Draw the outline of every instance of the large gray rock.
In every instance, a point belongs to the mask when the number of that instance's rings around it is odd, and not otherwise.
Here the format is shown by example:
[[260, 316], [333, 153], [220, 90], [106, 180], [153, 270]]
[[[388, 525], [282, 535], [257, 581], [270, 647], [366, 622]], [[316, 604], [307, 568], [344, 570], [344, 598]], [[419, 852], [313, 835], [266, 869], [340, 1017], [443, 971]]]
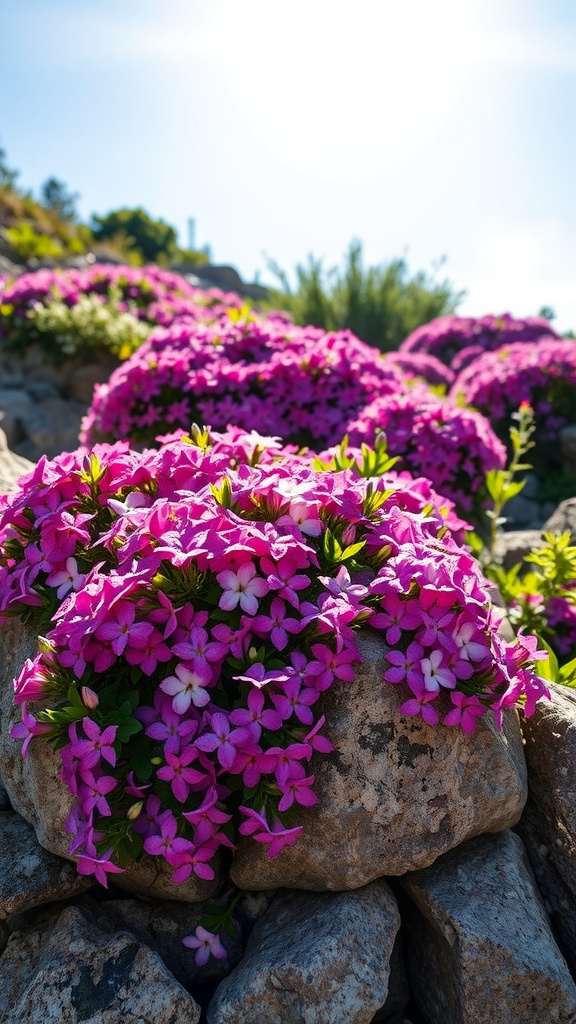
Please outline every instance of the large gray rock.
[[[60, 778], [61, 759], [41, 737], [34, 738], [29, 745], [27, 760], [22, 757], [21, 742], [10, 737], [11, 726], [20, 720], [20, 709], [13, 704], [13, 680], [28, 657], [34, 657], [37, 652], [37, 634], [31, 626], [23, 626], [17, 619], [0, 622], [0, 779], [8, 794], [13, 809], [34, 827], [38, 841], [48, 852], [73, 860], [69, 853], [70, 839], [64, 826], [74, 804], [74, 798]], [[173, 883], [171, 879], [173, 869], [161, 858], [154, 858], [144, 854], [139, 862], [130, 866], [122, 873], [113, 875], [113, 884], [130, 892], [159, 899], [170, 899], [197, 902], [207, 898], [217, 891], [223, 879], [217, 870], [214, 881], [201, 880], [193, 872], [185, 883]]]
[[4, 430], [0, 429], [0, 494], [9, 494], [16, 490], [17, 484], [20, 477], [29, 472], [34, 468], [34, 463], [10, 450], [8, 446], [6, 435]]
[[291, 892], [278, 896], [252, 933], [242, 963], [220, 985], [208, 1008], [207, 1024], [300, 1024], [304, 1021], [308, 1024], [368, 1024], [385, 1001], [388, 987], [389, 963], [400, 921], [394, 898], [385, 882], [377, 882], [352, 893], [324, 894], [306, 894]]
[[571, 545], [576, 544], [576, 496], [562, 501], [555, 511], [546, 521], [542, 529], [548, 532], [561, 533], [568, 531], [571, 536]]
[[562, 428], [559, 435], [561, 460], [563, 469], [566, 474], [571, 474], [574, 478], [575, 489], [573, 493], [576, 493], [576, 424], [571, 424]]
[[409, 929], [408, 962], [412, 995], [428, 1024], [534, 1024], [538, 1022], [573, 1024], [576, 1019], [576, 987], [553, 937], [548, 920], [520, 839], [508, 831], [496, 837], [480, 837], [451, 852], [431, 867], [406, 876], [401, 883], [418, 908]]
[[496, 544], [495, 556], [497, 561], [502, 563], [505, 569], [509, 570], [515, 565], [521, 563], [528, 554], [542, 546], [544, 542], [541, 532], [537, 530], [516, 530], [501, 533]]
[[[226, 934], [222, 940], [229, 957], [225, 960], [209, 959], [206, 965], [198, 967], [195, 962], [194, 951], [182, 944], [182, 937], [193, 934], [207, 911], [207, 903], [189, 904], [173, 901], [147, 901], [132, 899], [115, 900], [107, 902], [106, 909], [110, 922], [115, 921], [117, 928], [130, 930], [139, 940], [159, 954], [165, 964], [178, 981], [191, 991], [199, 982], [203, 984], [224, 978], [241, 960], [248, 936], [256, 920], [263, 916], [274, 895], [267, 893], [246, 893], [235, 908], [234, 918], [239, 924], [238, 934], [233, 938]], [[226, 898], [210, 900], [210, 905], [225, 906]]]
[[526, 756], [529, 769], [529, 797], [519, 828], [526, 845], [530, 859], [569, 965], [576, 973], [576, 791], [574, 785], [576, 774], [576, 690], [551, 685], [551, 702], [539, 703], [533, 716], [523, 722]]
[[67, 899], [85, 891], [93, 884], [90, 878], [79, 876], [70, 863], [48, 852], [39, 845], [32, 827], [19, 815], [9, 811], [0, 812], [0, 919], [6, 919], [12, 915], [46, 903]]
[[200, 1014], [199, 1007], [185, 990], [170, 974], [158, 956], [141, 944], [128, 932], [110, 934], [102, 930], [93, 916], [77, 907], [68, 906], [60, 915], [50, 919], [42, 928], [13, 933], [0, 960], [0, 1024], [44, 1024], [48, 1021], [82, 1024], [173, 1024], [177, 1021], [197, 1024]]
[[403, 688], [389, 685], [383, 680], [385, 645], [374, 633], [366, 631], [358, 640], [364, 660], [353, 682], [332, 687], [315, 707], [326, 715], [326, 732], [336, 747], [333, 753], [311, 762], [319, 804], [298, 811], [297, 820], [305, 829], [297, 843], [270, 861], [262, 845], [247, 839], [241, 842], [230, 872], [237, 886], [249, 889], [284, 887], [321, 890], [341, 890], [359, 887], [378, 877], [396, 875], [431, 864], [438, 856], [477, 834], [502, 831], [518, 821], [527, 796], [526, 770], [517, 713], [510, 709], [505, 715], [503, 732], [499, 733], [489, 715], [480, 721], [472, 738], [459, 729], [428, 724], [399, 714], [398, 707], [407, 697]]

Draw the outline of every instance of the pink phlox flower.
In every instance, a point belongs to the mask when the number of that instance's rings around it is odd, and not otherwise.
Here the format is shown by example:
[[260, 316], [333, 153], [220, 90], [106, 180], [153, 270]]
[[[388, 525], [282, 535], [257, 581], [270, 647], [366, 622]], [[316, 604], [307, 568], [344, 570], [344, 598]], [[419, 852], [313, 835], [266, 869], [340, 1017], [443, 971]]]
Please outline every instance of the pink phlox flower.
[[217, 641], [209, 642], [206, 630], [197, 626], [192, 628], [187, 641], [181, 641], [173, 645], [172, 651], [175, 656], [189, 663], [192, 671], [202, 678], [207, 685], [212, 680], [212, 671], [211, 664], [222, 660], [226, 657], [228, 650], [225, 644]]
[[457, 680], [452, 671], [448, 668], [444, 653], [440, 650], [432, 650], [428, 658], [423, 658], [420, 663], [425, 690], [429, 693], [435, 695], [439, 692], [441, 687], [451, 689], [455, 689]]
[[219, 935], [212, 932], [199, 925], [196, 929], [194, 935], [187, 936], [182, 939], [182, 943], [189, 948], [196, 950], [195, 955], [195, 964], [200, 967], [205, 966], [211, 956], [218, 960], [222, 960], [227, 958], [228, 954], [222, 943]]
[[321, 691], [329, 688], [335, 679], [351, 682], [354, 680], [355, 674], [353, 663], [360, 660], [359, 655], [346, 647], [338, 653], [333, 652], [330, 648], [323, 644], [312, 644], [311, 650], [316, 660], [309, 663], [308, 670], [308, 684]]
[[179, 754], [167, 752], [165, 756], [167, 764], [157, 770], [157, 777], [162, 780], [170, 782], [173, 794], [182, 804], [187, 800], [191, 786], [195, 786], [206, 781], [207, 777], [204, 773], [188, 766], [197, 758], [197, 752], [194, 746], [190, 745], [181, 750]]
[[226, 823], [231, 820], [232, 816], [217, 806], [219, 801], [218, 793], [215, 786], [210, 786], [207, 791], [202, 802], [199, 807], [192, 811], [182, 813], [183, 817], [192, 825], [196, 827], [200, 826], [204, 822], [208, 822], [218, 826]]
[[87, 739], [79, 739], [72, 743], [70, 750], [72, 756], [79, 759], [82, 763], [82, 769], [93, 769], [103, 757], [112, 767], [116, 765], [116, 754], [113, 745], [116, 738], [117, 726], [109, 726], [103, 730], [90, 718], [86, 717], [82, 720], [82, 728]]
[[152, 783], [137, 784], [134, 772], [132, 771], [127, 773], [126, 780], [127, 784], [124, 790], [127, 795], [139, 798], [143, 798], [147, 790], [151, 788]]
[[46, 584], [51, 587], [57, 588], [56, 593], [58, 600], [62, 600], [70, 590], [79, 590], [83, 584], [87, 574], [79, 573], [77, 560], [74, 557], [70, 556], [66, 559], [64, 568], [51, 573], [46, 579]]
[[411, 716], [420, 715], [427, 724], [434, 725], [438, 723], [439, 719], [438, 711], [429, 703], [434, 700], [436, 696], [436, 692], [422, 691], [418, 696], [414, 696], [399, 706], [398, 710], [400, 714]]
[[317, 803], [317, 796], [311, 791], [311, 787], [314, 781], [314, 775], [306, 776], [304, 770], [301, 765], [294, 765], [290, 775], [280, 787], [281, 791], [283, 795], [278, 805], [278, 811], [283, 812], [293, 805], [294, 801], [303, 806], [311, 806]]
[[149, 677], [157, 669], [158, 664], [169, 661], [172, 656], [170, 650], [163, 640], [162, 633], [153, 627], [147, 636], [143, 633], [131, 637], [124, 656], [130, 665], [139, 665], [142, 671]]
[[302, 742], [320, 753], [330, 753], [334, 748], [332, 742], [326, 737], [319, 734], [320, 729], [324, 726], [326, 718], [322, 715], [311, 730], [302, 737]]
[[244, 674], [233, 676], [234, 679], [250, 683], [255, 687], [261, 688], [270, 683], [282, 684], [288, 680], [289, 676], [288, 671], [281, 669], [275, 669], [267, 671], [263, 663], [258, 662], [251, 665]]
[[293, 846], [304, 829], [300, 826], [285, 828], [277, 818], [270, 827], [263, 812], [259, 813], [248, 807], [240, 806], [240, 811], [248, 818], [239, 827], [239, 832], [243, 835], [250, 835], [256, 841], [268, 845], [267, 855], [269, 859], [273, 859], [287, 846]]
[[219, 763], [225, 769], [230, 769], [237, 755], [237, 749], [251, 742], [252, 738], [250, 730], [246, 728], [238, 728], [230, 731], [230, 723], [228, 718], [224, 713], [217, 712], [211, 715], [210, 730], [196, 739], [196, 746], [201, 750], [208, 753], [216, 751]]
[[300, 601], [299, 592], [308, 588], [311, 582], [308, 576], [296, 571], [300, 567], [294, 559], [287, 556], [280, 558], [276, 564], [266, 557], [261, 559], [261, 570], [265, 574], [270, 590], [278, 591], [278, 596], [288, 601], [293, 607], [298, 608]]
[[217, 836], [205, 843], [201, 846], [181, 855], [172, 876], [172, 881], [178, 884], [187, 880], [192, 871], [200, 878], [207, 880], [214, 880], [215, 872], [208, 862], [213, 859], [221, 842], [225, 837]]
[[164, 753], [178, 754], [182, 746], [186, 745], [198, 730], [198, 720], [190, 718], [184, 719], [170, 707], [164, 711], [162, 719], [157, 720], [147, 727], [144, 735], [164, 743]]
[[175, 669], [175, 674], [166, 678], [159, 684], [161, 690], [173, 698], [172, 707], [177, 714], [182, 715], [189, 709], [192, 703], [196, 707], [203, 707], [210, 702], [210, 695], [206, 689], [206, 680], [183, 664], [178, 664]]
[[322, 532], [322, 524], [319, 517], [320, 502], [314, 501], [307, 501], [302, 498], [294, 498], [290, 503], [287, 512], [276, 521], [278, 526], [285, 525], [296, 524], [302, 533], [311, 537], [318, 537]]
[[16, 705], [25, 701], [32, 702], [42, 699], [45, 695], [46, 686], [49, 677], [47, 669], [40, 661], [41, 655], [37, 655], [34, 660], [27, 658], [19, 674], [14, 680], [14, 701]]
[[145, 494], [140, 491], [131, 491], [123, 501], [113, 498], [109, 498], [107, 503], [112, 510], [119, 516], [128, 516], [132, 515], [140, 509], [149, 507], [152, 500], [150, 496]]
[[388, 683], [395, 684], [406, 681], [413, 689], [421, 686], [423, 679], [421, 664], [424, 653], [423, 647], [415, 641], [411, 641], [405, 653], [399, 649], [388, 651], [385, 656], [391, 667], [384, 672], [384, 678]]
[[454, 640], [459, 650], [459, 655], [462, 659], [475, 662], [479, 662], [490, 656], [490, 648], [486, 637], [475, 622], [466, 620], [463, 616], [460, 616], [456, 628], [452, 634]]
[[147, 798], [143, 810], [135, 820], [132, 825], [133, 830], [146, 837], [158, 834], [161, 830], [161, 824], [165, 816], [171, 815], [171, 811], [161, 811], [161, 803], [159, 797], [151, 793]]
[[246, 614], [256, 615], [258, 608], [258, 599], [264, 596], [268, 591], [268, 584], [263, 578], [257, 577], [255, 564], [249, 562], [239, 567], [238, 571], [225, 570], [217, 575], [217, 579], [223, 591], [219, 601], [219, 608], [228, 611], [233, 611], [238, 605]]
[[283, 686], [281, 694], [272, 694], [272, 701], [281, 719], [288, 720], [294, 713], [302, 724], [311, 725], [313, 721], [313, 715], [310, 708], [319, 699], [320, 693], [318, 689], [311, 687], [302, 687], [299, 678], [291, 678]]
[[186, 855], [195, 848], [190, 841], [182, 837], [177, 836], [178, 823], [173, 814], [164, 816], [161, 825], [159, 834], [147, 836], [144, 840], [144, 850], [152, 856], [163, 856], [167, 862], [173, 866], [178, 866], [183, 855]]
[[359, 583], [353, 584], [348, 570], [345, 565], [341, 565], [335, 577], [325, 576], [319, 576], [318, 579], [333, 595], [338, 596], [345, 593], [356, 605], [367, 596], [369, 591], [367, 586]]
[[302, 630], [302, 624], [300, 620], [287, 616], [287, 610], [285, 602], [280, 597], [276, 597], [271, 600], [270, 615], [260, 614], [253, 620], [252, 627], [257, 634], [265, 636], [269, 635], [272, 643], [277, 650], [282, 650], [287, 646], [289, 638], [287, 633], [296, 634]]
[[477, 718], [485, 714], [487, 709], [486, 706], [481, 704], [475, 695], [469, 697], [457, 690], [450, 693], [451, 700], [454, 706], [452, 710], [446, 714], [443, 720], [444, 724], [450, 726], [455, 726], [460, 725], [464, 732], [469, 735], [474, 732]]
[[258, 744], [254, 742], [238, 750], [235, 761], [228, 770], [230, 774], [242, 774], [243, 783], [248, 789], [256, 786], [260, 782], [262, 775], [272, 775], [277, 762], [275, 757], [263, 751]]
[[122, 655], [128, 645], [138, 645], [146, 642], [155, 628], [150, 622], [136, 622], [137, 607], [132, 601], [116, 603], [114, 610], [114, 618], [103, 622], [97, 629], [95, 634], [98, 639], [110, 645], [117, 656]]
[[112, 874], [121, 873], [125, 870], [114, 864], [110, 859], [113, 851], [110, 849], [99, 856], [85, 853], [79, 854], [77, 862], [77, 870], [80, 875], [89, 875], [93, 874], [98, 882], [102, 885], [107, 888], [108, 884], [107, 875]]
[[392, 647], [400, 641], [403, 631], [414, 631], [420, 626], [422, 619], [418, 602], [412, 599], [403, 601], [400, 596], [392, 593], [382, 603], [382, 610], [374, 613], [370, 619], [370, 625], [374, 628], [386, 630], [386, 642]]
[[86, 770], [82, 775], [82, 782], [79, 787], [80, 805], [83, 814], [87, 816], [96, 808], [100, 815], [106, 817], [111, 816], [111, 810], [105, 797], [117, 787], [118, 782], [114, 777], [105, 775], [95, 778], [91, 771]]
[[48, 733], [52, 730], [53, 726], [48, 723], [40, 723], [28, 712], [26, 702], [22, 702], [21, 713], [22, 721], [13, 725], [10, 730], [10, 734], [12, 738], [23, 740], [22, 751], [22, 756], [26, 759], [28, 756], [28, 747], [33, 737]]
[[235, 726], [249, 728], [254, 741], [258, 742], [263, 728], [273, 731], [282, 728], [282, 718], [275, 709], [265, 708], [265, 696], [261, 689], [254, 687], [249, 690], [247, 701], [247, 708], [238, 708], [233, 710], [228, 717]]
[[267, 757], [274, 757], [276, 762], [274, 773], [276, 781], [280, 787], [284, 785], [288, 778], [293, 774], [297, 775], [301, 767], [299, 761], [304, 760], [309, 761], [312, 754], [312, 748], [310, 744], [306, 743], [291, 743], [286, 748], [278, 747], [270, 747], [266, 752]]

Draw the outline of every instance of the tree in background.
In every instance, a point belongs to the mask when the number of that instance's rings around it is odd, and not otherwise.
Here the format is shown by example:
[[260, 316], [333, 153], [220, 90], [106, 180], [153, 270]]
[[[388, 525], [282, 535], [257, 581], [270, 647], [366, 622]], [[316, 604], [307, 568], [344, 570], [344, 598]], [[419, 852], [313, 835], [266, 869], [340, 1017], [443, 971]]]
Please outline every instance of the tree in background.
[[63, 182], [54, 177], [49, 177], [41, 187], [40, 200], [43, 206], [57, 214], [63, 220], [69, 222], [75, 222], [78, 218], [76, 204], [79, 198], [79, 193], [71, 193]]
[[296, 289], [292, 289], [285, 272], [272, 261], [267, 264], [281, 283], [282, 290], [272, 292], [271, 301], [273, 306], [288, 310], [297, 324], [314, 324], [328, 330], [350, 329], [359, 337], [384, 351], [394, 350], [416, 327], [444, 314], [453, 313], [464, 296], [465, 292], [455, 292], [451, 281], [436, 281], [434, 273], [430, 276], [421, 271], [410, 277], [406, 260], [399, 259], [374, 267], [364, 268], [361, 242], [353, 239], [346, 254], [343, 269], [333, 268], [326, 272], [321, 261], [309, 255], [308, 264], [296, 266]]
[[91, 228], [94, 239], [98, 241], [116, 240], [119, 236], [129, 240], [131, 248], [137, 252], [145, 263], [160, 262], [168, 262], [176, 252], [177, 233], [174, 228], [161, 219], [154, 220], [146, 211], [139, 207], [137, 208], [122, 208], [108, 213], [102, 216], [94, 215], [92, 221]]
[[10, 168], [7, 163], [7, 154], [3, 147], [0, 146], [0, 189], [14, 189], [16, 181], [19, 176], [19, 172]]

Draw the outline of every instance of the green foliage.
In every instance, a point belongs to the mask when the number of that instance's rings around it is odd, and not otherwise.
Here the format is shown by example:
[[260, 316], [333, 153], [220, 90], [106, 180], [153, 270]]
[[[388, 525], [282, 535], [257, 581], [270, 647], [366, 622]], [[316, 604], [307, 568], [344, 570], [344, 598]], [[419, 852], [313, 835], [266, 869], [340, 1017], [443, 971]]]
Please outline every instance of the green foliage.
[[16, 181], [19, 176], [19, 172], [10, 168], [7, 162], [7, 154], [3, 147], [0, 146], [0, 190], [7, 189], [14, 189]]
[[56, 240], [48, 235], [39, 233], [34, 228], [29, 222], [22, 221], [7, 229], [6, 234], [8, 240], [17, 255], [22, 259], [26, 261], [32, 258], [43, 259], [60, 259], [64, 254], [62, 245]]
[[47, 304], [37, 303], [27, 314], [31, 335], [43, 345], [55, 358], [61, 355], [71, 356], [81, 353], [107, 352], [121, 359], [127, 359], [149, 335], [151, 328], [130, 313], [120, 309], [120, 291], [110, 288], [110, 298], [104, 301], [100, 296], [90, 294], [82, 295], [71, 308], [58, 296]]
[[396, 349], [404, 338], [418, 326], [444, 314], [454, 312], [465, 293], [454, 291], [450, 281], [439, 282], [422, 271], [410, 277], [406, 261], [398, 258], [388, 264], [364, 268], [361, 243], [355, 240], [350, 244], [342, 269], [333, 268], [326, 273], [321, 261], [310, 255], [307, 265], [299, 264], [296, 269], [297, 287], [293, 290], [284, 271], [270, 260], [269, 267], [279, 280], [282, 290], [272, 293], [271, 306], [288, 310], [297, 324], [310, 323], [328, 330], [350, 329], [359, 337], [384, 351]]
[[92, 234], [97, 241], [104, 241], [116, 238], [120, 235], [129, 241], [130, 247], [136, 251], [145, 262], [166, 262], [176, 253], [176, 230], [161, 219], [155, 220], [144, 210], [140, 208], [122, 208], [101, 216], [93, 215]]
[[494, 561], [499, 528], [507, 521], [502, 515], [505, 505], [523, 489], [525, 481], [514, 479], [517, 475], [531, 469], [531, 465], [523, 461], [528, 451], [536, 444], [532, 439], [535, 429], [533, 409], [526, 403], [522, 403], [519, 412], [512, 415], [512, 419], [518, 422], [518, 427], [512, 425], [509, 432], [511, 454], [509, 464], [505, 469], [488, 471], [486, 475], [486, 489], [493, 506], [485, 512], [489, 525], [485, 551], [482, 542], [476, 538], [471, 545], [486, 567]]
[[56, 213], [62, 220], [73, 222], [77, 220], [77, 216], [76, 203], [79, 197], [78, 193], [73, 193], [69, 192], [66, 185], [61, 181], [54, 177], [50, 177], [44, 183], [41, 188], [41, 202], [48, 209]]

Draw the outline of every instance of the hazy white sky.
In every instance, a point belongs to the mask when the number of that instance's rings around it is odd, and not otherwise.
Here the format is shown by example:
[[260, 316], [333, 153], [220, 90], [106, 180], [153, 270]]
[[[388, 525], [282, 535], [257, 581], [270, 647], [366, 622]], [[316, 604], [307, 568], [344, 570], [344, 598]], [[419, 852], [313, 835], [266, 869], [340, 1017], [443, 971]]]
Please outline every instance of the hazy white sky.
[[573, 182], [576, 153], [576, 3], [572, 0], [337, 0], [117, 0], [88, 5], [73, 0], [0, 0], [0, 140], [12, 165], [21, 170], [21, 184], [36, 190], [52, 174], [80, 193], [83, 217], [125, 205], [140, 206], [174, 224], [187, 244], [187, 217], [195, 217], [197, 245], [210, 244], [215, 262], [234, 264], [246, 279], [270, 280], [266, 255], [290, 270], [312, 252], [329, 266], [339, 263], [353, 236], [362, 239], [367, 264], [406, 256], [411, 270], [430, 270], [443, 255], [447, 259], [439, 273], [469, 293], [460, 312], [534, 314], [544, 303], [556, 308], [559, 329], [576, 328], [576, 206]]

